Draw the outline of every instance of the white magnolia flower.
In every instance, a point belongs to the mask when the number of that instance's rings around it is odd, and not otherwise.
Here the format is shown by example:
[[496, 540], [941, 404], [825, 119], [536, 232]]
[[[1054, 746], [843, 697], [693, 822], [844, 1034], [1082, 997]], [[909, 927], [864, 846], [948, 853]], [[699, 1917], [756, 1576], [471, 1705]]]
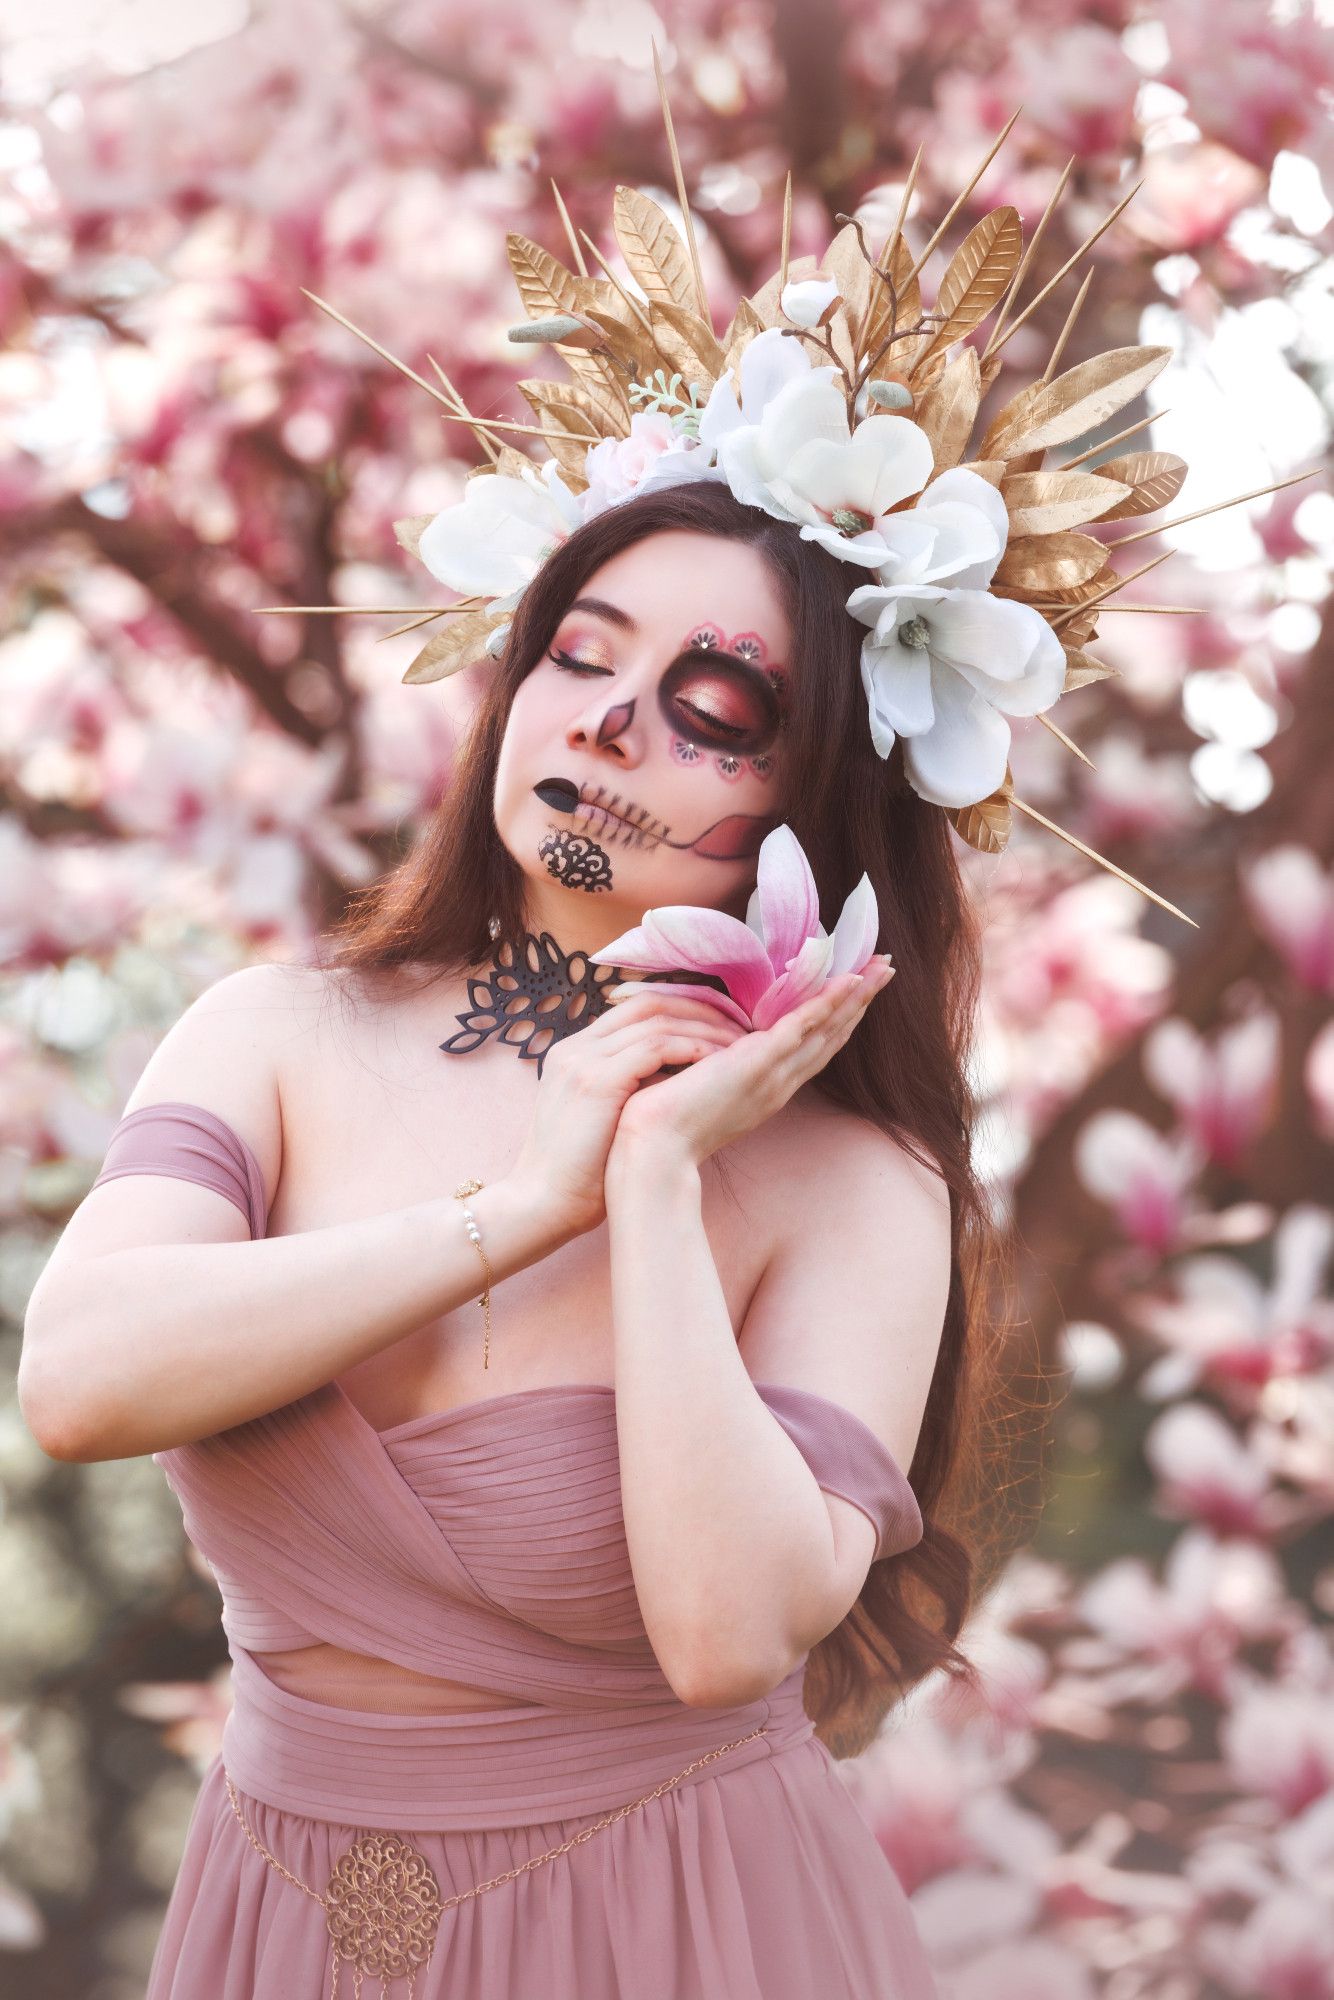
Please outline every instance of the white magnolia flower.
[[780, 299], [780, 309], [791, 322], [805, 329], [814, 329], [818, 324], [822, 313], [839, 294], [837, 282], [833, 278], [810, 277], [805, 279], [791, 281], [783, 288]]
[[554, 459], [525, 469], [521, 477], [485, 473], [466, 482], [463, 501], [442, 510], [425, 528], [418, 543], [419, 556], [432, 575], [453, 590], [494, 600], [493, 610], [512, 610], [547, 556], [583, 519], [582, 499], [567, 488]]
[[[714, 385], [701, 414], [698, 431], [701, 444], [722, 459], [721, 446], [724, 438], [757, 426], [771, 403], [789, 383], [811, 379], [828, 380], [836, 373], [833, 363], [814, 368], [802, 342], [784, 335], [780, 328], [767, 328], [752, 338], [744, 349], [738, 366], [729, 367]], [[740, 402], [733, 382], [739, 373]]]
[[862, 644], [861, 666], [875, 748], [887, 758], [898, 733], [904, 740], [905, 769], [918, 795], [944, 807], [959, 808], [991, 795], [1003, 780], [1012, 737], [1005, 715], [1033, 715], [1052, 705], [1065, 685], [1065, 655], [1059, 638], [1033, 607], [993, 596], [987, 587], [1004, 550], [1009, 525], [1004, 500], [988, 482], [963, 467], [943, 473], [914, 508], [881, 525], [890, 551], [879, 582], [854, 589], [846, 608], [873, 631]]
[[893, 415], [872, 415], [849, 432], [845, 398], [824, 369], [786, 384], [767, 405], [758, 424], [731, 430], [719, 441], [719, 459], [736, 496], [781, 518], [801, 523], [802, 538], [816, 540], [840, 558], [875, 570], [894, 553], [883, 533], [883, 515], [924, 486], [935, 461], [927, 434], [910, 419]]

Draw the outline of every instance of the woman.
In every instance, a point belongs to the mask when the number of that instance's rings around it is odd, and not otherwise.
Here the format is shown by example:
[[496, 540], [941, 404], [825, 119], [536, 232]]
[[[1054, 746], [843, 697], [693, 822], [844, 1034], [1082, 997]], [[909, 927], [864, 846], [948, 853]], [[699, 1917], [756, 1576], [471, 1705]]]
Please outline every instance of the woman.
[[[986, 1231], [970, 1164], [966, 1062], [977, 948], [944, 819], [869, 742], [843, 564], [719, 485], [691, 484], [633, 498], [575, 529], [525, 591], [452, 783], [415, 851], [355, 907], [321, 966], [246, 968], [201, 995], [151, 1058], [99, 1175], [33, 1294], [22, 1371], [25, 1418], [56, 1457], [156, 1456], [221, 1584], [236, 1696], [220, 1755], [205, 1776], [153, 1967], [148, 2000], [286, 2000], [372, 1979], [418, 2000], [543, 1994], [545, 2000], [927, 2000], [936, 1991], [905, 1894], [832, 1764], [869, 1741], [894, 1698], [933, 1665], [958, 1673], [971, 1557], [943, 1525], [972, 1408], [967, 1268]], [[746, 912], [764, 836], [786, 823], [809, 857], [826, 915], [868, 873], [899, 977], [877, 958], [761, 1031], [743, 1029], [693, 994], [619, 986], [597, 953], [664, 903]]]

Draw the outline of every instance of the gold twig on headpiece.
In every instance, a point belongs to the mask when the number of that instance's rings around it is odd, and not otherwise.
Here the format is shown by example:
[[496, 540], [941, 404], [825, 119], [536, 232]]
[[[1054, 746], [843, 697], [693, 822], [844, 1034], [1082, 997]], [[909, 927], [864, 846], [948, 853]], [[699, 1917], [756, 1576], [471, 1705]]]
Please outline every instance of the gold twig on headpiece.
[[327, 302], [301, 285], [300, 290], [320, 308], [430, 395], [451, 419], [467, 423], [475, 431], [506, 432], [547, 438], [547, 433], [536, 427], [498, 419], [480, 419], [461, 409], [454, 408], [444, 395], [409, 366], [391, 353]]
[[[902, 233], [924, 152], [924, 145], [919, 145], [905, 182], [896, 219], [881, 251], [879, 261], [881, 266], [892, 269], [892, 260]], [[900, 289], [907, 290], [909, 280]]]
[[637, 317], [643, 330], [652, 339], [656, 338], [651, 321], [644, 311], [642, 305], [622, 285], [589, 234], [581, 228], [580, 234], [606, 276], [626, 305]]
[[1193, 928], [1200, 928], [1197, 923], [1176, 906], [1056, 824], [1036, 809], [1019, 798], [1006, 784], [1000, 789], [1010, 804], [1062, 839], [1090, 859]]
[[1078, 467], [1097, 453], [1108, 449], [1170, 413], [1170, 408], [1159, 411], [1151, 411], [1121, 431], [1088, 447], [1080, 454], [1063, 462], [1060, 469], [1067, 471]]
[[1123, 577], [1116, 577], [1096, 594], [1079, 603], [1068, 607], [1056, 617], [1049, 620], [1052, 629], [1058, 631], [1065, 625], [1103, 603], [1109, 597], [1166, 560], [1176, 552], [1167, 549], [1144, 565]]
[[707, 327], [712, 327], [711, 309], [704, 283], [691, 213], [656, 40], [651, 38], [654, 67], [667, 140], [675, 177], [678, 202], [682, 216], [685, 236], [690, 256], [697, 295], [698, 316]]
[[[1101, 612], [1140, 612], [1169, 615], [1201, 615], [1207, 611], [1207, 607], [1193, 607], [1159, 604], [1132, 604], [1107, 602], [1100, 605]], [[1045, 616], [1049, 613], [1065, 613], [1071, 608], [1067, 605], [1058, 603], [1045, 604], [1039, 601], [1028, 600], [1033, 608]]]
[[[470, 417], [463, 399], [433, 354], [428, 353], [428, 359], [435, 370], [444, 389], [453, 400], [458, 414], [466, 419]], [[499, 451], [479, 426], [473, 430], [478, 442], [492, 463], [497, 463], [499, 459]]]
[[1065, 323], [1055, 344], [1041, 380], [1048, 383], [1052, 380], [1054, 372], [1081, 310], [1094, 275], [1091, 268], [1086, 275], [1067, 316]]
[[988, 342], [979, 359], [985, 361], [1006, 320], [1026, 276], [1029, 266], [1048, 223], [1058, 205], [1078, 156], [1071, 156], [1049, 198], [1043, 213], [1036, 225], [1006, 293], [1000, 302], [996, 317], [988, 336]]
[[900, 288], [904, 291], [919, 274], [927, 258], [939, 242], [948, 226], [974, 189], [1002, 145], [1024, 108], [1021, 104], [1011, 116], [923, 248]]
[[1082, 748], [1067, 735], [1044, 712], [1038, 712], [1037, 719], [1071, 751], [1093, 770], [1097, 768]]
[[549, 184], [580, 276], [586, 277], [588, 273], [579, 242], [567, 208], [555, 181], [552, 177]]
[[983, 360], [1000, 351], [1080, 258], [1116, 220], [1144, 183], [1143, 179], [1136, 183], [1096, 229], [1092, 231], [998, 339], [990, 341], [982, 357]]
[[406, 611], [433, 616], [472, 610], [487, 600], [478, 597], [469, 597], [450, 605], [433, 607], [415, 607], [405, 604], [386, 606], [339, 605], [283, 605], [251, 608], [256, 614], [293, 615], [400, 615]]
[[1305, 480], [1324, 470], [1322, 465], [1301, 473], [1260, 488], [1196, 510], [1191, 513], [1145, 527], [1107, 545], [1112, 549], [1119, 549], [1152, 535], [1205, 517], [1216, 512], [1277, 491]]
[[375, 644], [383, 643], [387, 639], [391, 639], [417, 630], [433, 622], [437, 614], [433, 611], [428, 611], [425, 615], [413, 618], [410, 622], [399, 626], [377, 636]]
[[793, 206], [792, 175], [790, 167], [786, 172], [782, 225], [778, 292], [780, 300], [787, 283]]

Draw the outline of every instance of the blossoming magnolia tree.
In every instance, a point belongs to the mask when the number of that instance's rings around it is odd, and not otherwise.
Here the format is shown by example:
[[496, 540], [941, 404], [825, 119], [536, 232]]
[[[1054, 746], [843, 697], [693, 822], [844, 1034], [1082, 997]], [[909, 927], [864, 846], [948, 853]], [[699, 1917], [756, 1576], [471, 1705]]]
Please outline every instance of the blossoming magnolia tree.
[[[662, 47], [710, 297], [727, 311], [774, 258], [785, 168], [794, 167], [793, 254], [820, 257], [839, 211], [892, 222], [918, 142], [928, 142], [905, 228], [920, 249], [1016, 104], [1025, 116], [970, 198], [1015, 206], [1029, 234], [1069, 168], [1033, 262], [1044, 302], [1011, 329], [995, 394], [1047, 367], [1072, 304], [1061, 266], [1135, 181], [1140, 192], [1101, 239], [1093, 305], [1100, 340], [1170, 346], [1139, 441], [1192, 463], [1187, 512], [1316, 464], [1327, 440], [1331, 38], [1303, 0], [1122, 0], [928, 8], [893, 0], [726, 15], [698, 0], [648, 7], [280, 2], [235, 25], [198, 8], [102, 45], [15, 38], [0, 133], [9, 172], [0, 211], [2, 655], [0, 1287], [9, 1400], [0, 1435], [0, 1648], [10, 1701], [0, 1712], [0, 1942], [26, 1995], [128, 2000], [141, 1986], [200, 1771], [215, 1753], [229, 1698], [212, 1585], [150, 1463], [55, 1464], [27, 1436], [11, 1391], [24, 1299], [155, 1041], [198, 989], [249, 957], [301, 952], [351, 888], [385, 868], [443, 785], [487, 660], [424, 690], [401, 684], [426, 573], [396, 546], [392, 522], [488, 498], [470, 431], [309, 302], [315, 292], [470, 409], [525, 415], [515, 390], [506, 230], [557, 243], [556, 188], [624, 283], [601, 207], [608, 172], [672, 207], [648, 35]], [[1194, 914], [1192, 932], [1062, 844], [1021, 829], [1001, 856], [962, 855], [988, 921], [979, 1144], [1024, 1281], [1014, 1366], [1054, 1381], [1051, 1436], [965, 1644], [982, 1671], [982, 1698], [924, 1683], [871, 1751], [840, 1767], [911, 1896], [948, 2000], [1329, 2000], [1334, 1994], [1334, 1569], [1334, 1303], [1330, 1296], [1334, 1127], [1334, 639], [1325, 620], [1332, 511], [1316, 480], [1229, 514], [1145, 533], [1126, 565], [1160, 555], [1099, 634], [1106, 673], [1062, 705], [1092, 769], [1018, 713], [1008, 749], [1024, 796]], [[639, 480], [673, 440], [651, 411], [593, 477]], [[886, 596], [868, 567], [858, 613], [890, 662], [912, 595]], [[346, 605], [347, 616], [261, 618], [272, 602]], [[793, 315], [820, 320], [819, 273], [793, 292]], [[1081, 358], [1078, 317], [1060, 365]]]

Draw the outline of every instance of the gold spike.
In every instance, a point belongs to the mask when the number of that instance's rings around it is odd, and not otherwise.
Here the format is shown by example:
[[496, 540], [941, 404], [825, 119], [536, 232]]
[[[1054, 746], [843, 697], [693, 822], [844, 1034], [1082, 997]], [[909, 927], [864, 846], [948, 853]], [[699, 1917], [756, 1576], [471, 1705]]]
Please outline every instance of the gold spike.
[[708, 299], [704, 284], [692, 219], [656, 40], [651, 38], [654, 67], [667, 139], [675, 177], [678, 201], [691, 260], [697, 295], [699, 318], [712, 330], [713, 323]]
[[1087, 857], [1193, 928], [1199, 928], [1198, 924], [1177, 907], [1057, 825], [1036, 809], [1026, 803], [1007, 787], [1003, 787], [1003, 792], [1009, 803], [1064, 840]]
[[644, 331], [651, 340], [655, 339], [654, 330], [640, 303], [622, 285], [587, 232], [580, 230], [585, 242], [610, 282], [628, 307], [636, 314]]
[[782, 225], [779, 282], [779, 295], [780, 299], [787, 282], [793, 204], [792, 175], [790, 167], [786, 173]]
[[1048, 222], [1058, 205], [1078, 156], [1071, 156], [1037, 224], [1000, 306], [989, 334], [986, 347], [979, 358], [985, 361], [1012, 308]]
[[1092, 770], [1097, 768], [1082, 748], [1060, 729], [1045, 713], [1038, 712], [1037, 719]]
[[[1168, 615], [1204, 615], [1208, 608], [1152, 604], [1127, 604], [1106, 602], [1100, 604], [1100, 610], [1107, 613], [1116, 612], [1138, 612]], [[1072, 608], [1065, 604], [1027, 600], [1033, 608], [1043, 614], [1060, 612], [1064, 614]], [[1076, 612], [1083, 607], [1074, 607]]]
[[1143, 575], [1176, 552], [1168, 549], [1146, 564], [1123, 577], [1117, 577], [1096, 595], [1070, 607], [1057, 617], [1049, 621], [1053, 630], [1058, 631], [1067, 623], [1099, 605], [1112, 595]]
[[[878, 262], [882, 267], [892, 269], [892, 260], [898, 244], [906, 218], [924, 152], [924, 144], [919, 146], [905, 183], [896, 220], [881, 250]], [[906, 284], [900, 289], [907, 290]]]
[[550, 178], [549, 182], [579, 275], [588, 277], [588, 270], [569, 213], [554, 178]]
[[[437, 374], [444, 388], [452, 398], [460, 415], [467, 416], [466, 406], [461, 396], [446, 374], [434, 355], [428, 353], [427, 357]], [[475, 432], [478, 441], [492, 464], [498, 463], [499, 451], [479, 427]]]
[[1109, 544], [1109, 548], [1120, 549], [1146, 537], [1207, 516], [1221, 510], [1277, 491], [1305, 480], [1324, 470], [1324, 466], [1316, 466], [1305, 472], [1238, 496], [1199, 509], [1192, 513], [1169, 520], [1152, 524]]
[[1084, 302], [1094, 274], [1091, 268], [1086, 274], [1080, 289], [1068, 313], [1066, 321], [1056, 342], [1041, 380], [1045, 383], [1050, 382]]
[[320, 297], [303, 286], [298, 286], [304, 295], [430, 395], [452, 419], [467, 423], [477, 435], [482, 427], [494, 433], [502, 431], [545, 438], [547, 434], [539, 428], [497, 419], [482, 420], [451, 406], [442, 393]]
[[1071, 470], [1084, 463], [1095, 454], [1112, 447], [1154, 422], [1170, 413], [1169, 408], [1158, 411], [1152, 411], [1121, 431], [1086, 448], [1084, 452], [1064, 462], [1060, 469]]
[[1144, 183], [1142, 178], [1072, 254], [998, 340], [989, 346], [988, 355], [999, 351], [1019, 329], [1066, 274], [1119, 216]]
[[1012, 115], [925, 245], [899, 290], [906, 290], [921, 270], [927, 258], [936, 246], [955, 215], [965, 202], [1004, 142], [1023, 109], [1021, 104]]
[[434, 618], [434, 612], [415, 619], [378, 636], [375, 643], [381, 643], [385, 640], [395, 638], [404, 634], [415, 631], [432, 622]]
[[428, 607], [412, 607], [402, 604], [389, 606], [325, 605], [252, 607], [256, 614], [294, 615], [400, 615], [406, 610], [419, 610], [431, 616], [474, 609], [486, 601], [479, 597], [468, 597], [448, 606]]

